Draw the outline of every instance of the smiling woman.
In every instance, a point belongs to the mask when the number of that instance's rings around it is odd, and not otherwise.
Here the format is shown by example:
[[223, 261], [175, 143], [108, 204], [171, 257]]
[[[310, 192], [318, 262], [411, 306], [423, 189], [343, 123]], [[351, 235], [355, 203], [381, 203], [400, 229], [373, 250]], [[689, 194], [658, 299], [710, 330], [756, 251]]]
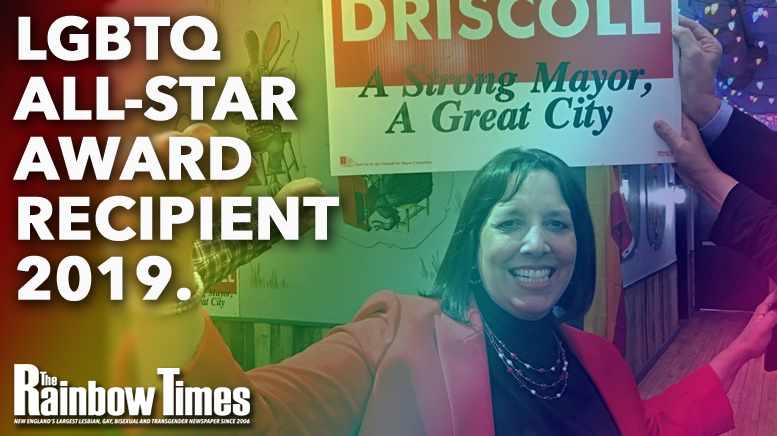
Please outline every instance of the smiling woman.
[[[707, 364], [658, 396], [642, 401], [628, 365], [613, 346], [599, 337], [565, 325], [564, 321], [582, 316], [592, 304], [595, 276], [594, 234], [586, 198], [569, 166], [544, 151], [512, 149], [498, 154], [475, 175], [432, 290], [427, 297], [401, 295], [383, 291], [370, 298], [350, 323], [333, 329], [324, 339], [283, 362], [244, 372], [234, 360], [205, 312], [189, 311], [161, 320], [142, 318], [136, 327], [138, 354], [148, 357], [141, 371], [154, 375], [158, 367], [188, 366], [182, 373], [186, 386], [245, 386], [251, 388], [252, 430], [260, 434], [331, 434], [526, 435], [531, 434], [662, 435], [719, 434], [733, 427], [732, 410], [718, 372]], [[735, 373], [743, 363], [764, 351], [730, 346], [739, 357], [727, 363]], [[758, 334], [746, 329], [736, 342], [745, 342]], [[553, 306], [565, 309], [559, 319], [552, 312]], [[226, 247], [211, 249], [223, 259]], [[185, 257], [187, 250], [170, 250]]]
[[[537, 320], [548, 314], [564, 292], [573, 274], [577, 250], [577, 246], [571, 214], [561, 194], [555, 176], [547, 170], [540, 170], [527, 175], [519, 191], [504, 198], [493, 207], [482, 228], [477, 263], [483, 285], [491, 299], [516, 317], [527, 320]], [[508, 187], [515, 186], [518, 176], [512, 173]]]
[[[441, 265], [432, 295], [442, 300], [442, 306], [447, 315], [462, 322], [468, 321], [467, 313], [471, 306], [471, 283], [482, 282], [490, 297], [513, 315], [523, 319], [542, 318], [557, 304], [565, 310], [563, 321], [580, 317], [590, 308], [595, 284], [595, 251], [594, 232], [586, 197], [575, 176], [564, 162], [551, 154], [538, 150], [511, 149], [501, 153], [488, 162], [476, 175], [463, 206], [457, 227]], [[543, 298], [541, 314], [532, 309], [535, 315], [520, 314], [522, 306]]]

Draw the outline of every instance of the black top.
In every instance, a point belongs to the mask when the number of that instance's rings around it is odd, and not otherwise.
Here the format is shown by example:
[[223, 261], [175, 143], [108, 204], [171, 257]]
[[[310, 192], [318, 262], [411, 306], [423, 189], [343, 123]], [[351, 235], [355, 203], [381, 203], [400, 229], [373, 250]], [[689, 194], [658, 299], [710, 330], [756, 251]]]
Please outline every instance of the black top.
[[[580, 363], [572, 353], [554, 324], [553, 316], [549, 315], [539, 321], [524, 321], [513, 316], [494, 303], [482, 289], [475, 292], [478, 307], [485, 322], [493, 332], [517, 357], [512, 363], [517, 369], [520, 365], [518, 359], [537, 368], [559, 367], [553, 375], [550, 371], [541, 374], [535, 371], [524, 369], [525, 373], [537, 383], [549, 385], [559, 378], [561, 363], [556, 363], [559, 353], [556, 336], [562, 341], [568, 363], [568, 383], [560, 398], [547, 400], [539, 398], [520, 386], [490, 342], [489, 335], [485, 334], [496, 435], [619, 435], [620, 433], [596, 387]], [[525, 383], [539, 395], [552, 398], [562, 390], [563, 382], [553, 387], [544, 388]]]

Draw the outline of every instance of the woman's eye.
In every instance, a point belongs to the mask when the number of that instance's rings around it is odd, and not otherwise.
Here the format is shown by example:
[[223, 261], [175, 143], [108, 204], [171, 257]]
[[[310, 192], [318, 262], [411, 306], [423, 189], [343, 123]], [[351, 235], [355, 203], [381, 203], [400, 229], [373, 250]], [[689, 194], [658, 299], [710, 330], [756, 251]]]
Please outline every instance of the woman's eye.
[[557, 220], [550, 220], [548, 224], [549, 227], [554, 230], [566, 230], [570, 228], [570, 225], [563, 221]]
[[501, 230], [511, 230], [516, 229], [519, 225], [518, 221], [514, 220], [508, 220], [501, 223], [496, 227], [500, 229]]

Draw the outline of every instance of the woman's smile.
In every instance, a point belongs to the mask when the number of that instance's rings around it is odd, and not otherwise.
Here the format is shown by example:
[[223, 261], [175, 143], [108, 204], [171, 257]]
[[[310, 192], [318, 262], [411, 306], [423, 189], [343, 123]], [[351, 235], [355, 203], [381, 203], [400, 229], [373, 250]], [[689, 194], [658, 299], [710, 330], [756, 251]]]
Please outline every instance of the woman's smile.
[[519, 268], [515, 268], [508, 271], [516, 280], [520, 285], [532, 289], [541, 289], [548, 285], [552, 276], [556, 272], [555, 268], [547, 267], [534, 267], [532, 268], [523, 267]]

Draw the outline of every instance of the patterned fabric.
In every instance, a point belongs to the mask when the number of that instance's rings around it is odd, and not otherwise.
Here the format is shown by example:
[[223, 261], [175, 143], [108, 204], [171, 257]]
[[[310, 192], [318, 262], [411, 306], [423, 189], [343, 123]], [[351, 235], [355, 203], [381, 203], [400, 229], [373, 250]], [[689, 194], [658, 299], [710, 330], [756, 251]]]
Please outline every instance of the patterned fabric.
[[238, 268], [271, 248], [274, 243], [283, 238], [275, 225], [271, 221], [270, 240], [264, 241], [256, 240], [258, 224], [257, 209], [253, 207], [234, 207], [234, 213], [251, 213], [251, 218], [249, 222], [234, 223], [234, 230], [251, 230], [254, 239], [237, 241], [231, 240], [226, 241], [221, 239], [221, 219], [213, 219], [213, 240], [198, 240], [193, 249], [193, 261], [195, 270], [201, 277], [206, 290], [210, 289]]

